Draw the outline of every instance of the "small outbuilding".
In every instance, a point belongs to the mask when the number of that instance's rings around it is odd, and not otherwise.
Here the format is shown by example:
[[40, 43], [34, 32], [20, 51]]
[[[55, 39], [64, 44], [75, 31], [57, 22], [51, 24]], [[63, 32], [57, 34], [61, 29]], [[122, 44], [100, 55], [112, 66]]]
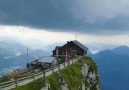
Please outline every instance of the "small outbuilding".
[[46, 69], [52, 67], [52, 66], [56, 66], [57, 64], [57, 59], [54, 57], [43, 57], [45, 56], [42, 57], [39, 59], [38, 60], [39, 63], [42, 63], [44, 69], [45, 68]]
[[43, 56], [38, 59], [30, 63], [29, 68], [30, 66], [31, 70], [39, 69], [39, 68], [43, 69], [47, 69], [53, 66], [56, 66], [57, 64], [57, 59], [55, 57]]

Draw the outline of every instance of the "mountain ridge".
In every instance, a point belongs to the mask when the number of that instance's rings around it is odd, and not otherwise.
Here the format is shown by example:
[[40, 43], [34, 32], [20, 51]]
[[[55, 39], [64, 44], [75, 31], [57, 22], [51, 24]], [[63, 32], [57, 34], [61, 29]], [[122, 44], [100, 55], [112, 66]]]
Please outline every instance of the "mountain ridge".
[[129, 47], [127, 46], [122, 46], [118, 47], [112, 50], [114, 53], [122, 55], [129, 55]]
[[34, 50], [30, 48], [29, 49], [28, 46], [24, 45], [21, 43], [15, 40], [12, 40], [8, 39], [6, 40], [1, 40], [0, 43], [0, 58], [1, 56], [0, 61], [1, 65], [0, 66], [0, 72], [3, 72], [3, 69], [6, 68], [10, 69], [10, 68], [15, 66], [18, 67], [16, 66], [20, 67], [19, 66], [23, 68], [26, 67], [27, 61], [27, 48], [28, 48], [29, 52], [28, 50], [28, 56], [29, 60], [28, 60], [29, 62], [33, 61], [38, 58], [42, 56], [45, 56], [46, 54], [46, 52], [45, 51], [40, 49], [41, 50]]
[[[129, 76], [129, 70], [128, 72], [129, 64], [129, 55], [127, 53], [123, 53], [125, 52], [123, 48], [123, 45], [121, 48], [121, 46], [119, 47], [118, 47], [112, 50], [104, 50], [97, 53], [96, 54], [92, 54], [91, 56], [96, 63], [99, 69], [100, 82], [101, 88], [103, 90], [128, 90], [129, 88], [128, 84], [129, 82], [129, 78], [126, 76]], [[123, 52], [121, 53], [116, 52], [115, 54], [114, 50], [118, 50], [119, 52]], [[124, 48], [126, 48], [126, 50], [129, 50], [127, 46], [125, 47], [124, 45]]]

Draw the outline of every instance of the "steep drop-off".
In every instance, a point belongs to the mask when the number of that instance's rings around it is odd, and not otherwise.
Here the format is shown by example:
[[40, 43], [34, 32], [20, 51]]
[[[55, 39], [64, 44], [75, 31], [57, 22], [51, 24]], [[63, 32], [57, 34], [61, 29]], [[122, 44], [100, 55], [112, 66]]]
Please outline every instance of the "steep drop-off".
[[45, 78], [42, 78], [35, 81], [26, 85], [17, 87], [18, 88], [11, 89], [14, 90], [99, 90], [100, 86], [99, 88], [99, 83], [98, 70], [96, 65], [94, 61], [89, 57], [82, 57], [77, 60], [79, 61], [75, 63], [71, 65], [70, 65], [64, 69], [59, 72], [53, 74]]

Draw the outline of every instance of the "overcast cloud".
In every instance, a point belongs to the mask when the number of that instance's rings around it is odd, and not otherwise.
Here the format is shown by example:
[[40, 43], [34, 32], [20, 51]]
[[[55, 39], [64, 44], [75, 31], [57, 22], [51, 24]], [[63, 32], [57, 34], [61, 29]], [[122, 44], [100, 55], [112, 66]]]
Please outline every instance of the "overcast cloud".
[[36, 28], [47, 29], [54, 31], [70, 31], [74, 32], [78, 31], [87, 33], [92, 34], [107, 34], [108, 31], [108, 34], [120, 34], [126, 32], [126, 34], [129, 30], [129, 1], [127, 0], [79, 0], [0, 0], [0, 24], [5, 25], [19, 25], [32, 27]]
[[8, 38], [13, 38], [17, 39], [25, 44], [34, 48], [39, 47], [37, 48], [47, 47], [48, 45], [52, 45], [56, 43], [65, 43], [66, 41], [75, 40], [75, 36], [77, 35], [77, 40], [89, 47], [92, 52], [97, 52], [106, 48], [112, 46], [111, 48], [115, 47], [116, 46], [125, 45], [129, 46], [129, 39], [128, 41], [129, 35], [129, 1], [127, 0], [0, 0], [0, 40]]
[[128, 16], [129, 14], [129, 1], [127, 0], [89, 0], [91, 1], [87, 0], [72, 0], [73, 4], [73, 6], [71, 3], [71, 12], [73, 12], [73, 16], [75, 16], [75, 18], [83, 20], [86, 22], [93, 22], [93, 23], [99, 20], [101, 21], [105, 21], [109, 20], [113, 18], [116, 18], [118, 16]]

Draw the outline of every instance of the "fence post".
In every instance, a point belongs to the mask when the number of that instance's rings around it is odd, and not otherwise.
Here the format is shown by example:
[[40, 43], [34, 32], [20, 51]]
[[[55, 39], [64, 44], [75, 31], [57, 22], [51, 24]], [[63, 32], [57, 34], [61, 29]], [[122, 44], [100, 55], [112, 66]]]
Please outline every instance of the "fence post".
[[54, 69], [52, 65], [52, 73], [54, 73]]
[[35, 79], [35, 74], [33, 74], [33, 82]]
[[70, 58], [68, 61], [68, 65], [70, 65]]
[[67, 63], [68, 67], [70, 65], [70, 61], [68, 57]]
[[64, 69], [65, 67], [65, 61], [64, 63]]
[[58, 66], [58, 70], [60, 71], [60, 63]]
[[43, 77], [45, 77], [45, 68], [43, 71]]
[[18, 85], [18, 77], [16, 75], [15, 80], [16, 88]]

